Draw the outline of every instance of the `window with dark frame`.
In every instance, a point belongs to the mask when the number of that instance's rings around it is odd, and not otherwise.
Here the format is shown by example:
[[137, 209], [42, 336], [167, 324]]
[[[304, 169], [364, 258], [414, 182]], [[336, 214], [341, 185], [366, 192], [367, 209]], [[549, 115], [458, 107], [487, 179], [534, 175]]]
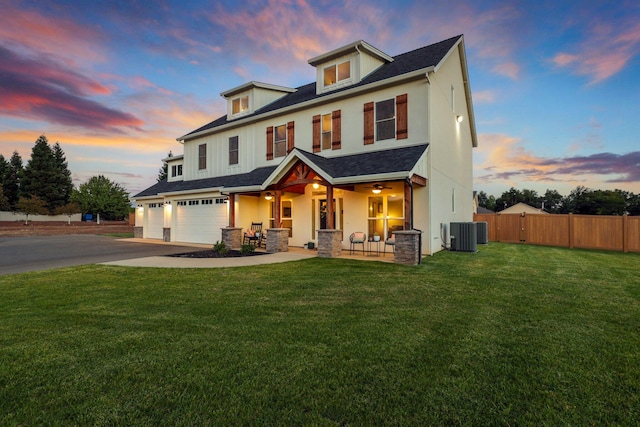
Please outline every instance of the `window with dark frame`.
[[274, 157], [284, 157], [287, 153], [287, 126], [285, 125], [275, 126], [274, 147]]
[[395, 99], [389, 99], [375, 103], [375, 115], [376, 137], [377, 141], [396, 138], [395, 120], [396, 116], [395, 107]]
[[232, 165], [238, 164], [239, 159], [238, 152], [238, 136], [234, 136], [229, 138], [229, 164]]
[[198, 146], [199, 153], [198, 162], [198, 166], [199, 170], [202, 170], [207, 168], [207, 149], [206, 144], [202, 144]]
[[171, 169], [172, 171], [172, 177], [181, 176], [182, 176], [182, 165], [173, 165]]
[[332, 114], [326, 114], [322, 116], [322, 125], [321, 123], [322, 129], [322, 150], [330, 150], [332, 147]]

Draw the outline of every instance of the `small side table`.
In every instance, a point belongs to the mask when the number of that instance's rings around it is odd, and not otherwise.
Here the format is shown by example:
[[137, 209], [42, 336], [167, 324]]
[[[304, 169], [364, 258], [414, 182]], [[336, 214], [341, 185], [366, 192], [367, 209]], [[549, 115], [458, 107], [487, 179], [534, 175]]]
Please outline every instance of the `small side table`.
[[[368, 238], [368, 248], [369, 256], [379, 256], [379, 248], [381, 241], [380, 239], [376, 241], [372, 238]], [[375, 254], [372, 248], [372, 244], [375, 244]]]

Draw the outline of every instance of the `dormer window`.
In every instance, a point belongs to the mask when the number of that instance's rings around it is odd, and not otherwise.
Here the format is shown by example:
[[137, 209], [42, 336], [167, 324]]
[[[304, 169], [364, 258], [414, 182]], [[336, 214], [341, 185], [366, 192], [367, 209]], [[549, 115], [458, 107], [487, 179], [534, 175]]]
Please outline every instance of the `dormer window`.
[[243, 97], [236, 98], [232, 100], [232, 114], [238, 114], [248, 110], [249, 108], [249, 100], [248, 96], [241, 96]]
[[339, 64], [334, 65], [324, 68], [324, 86], [329, 86], [350, 78], [351, 76], [351, 61], [346, 61]]

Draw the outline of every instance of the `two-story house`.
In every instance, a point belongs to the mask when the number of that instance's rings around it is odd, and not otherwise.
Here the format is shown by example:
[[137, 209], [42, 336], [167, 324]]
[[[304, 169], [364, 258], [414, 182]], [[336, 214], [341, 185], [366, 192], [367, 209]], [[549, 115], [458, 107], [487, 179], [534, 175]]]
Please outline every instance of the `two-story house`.
[[135, 195], [137, 224], [145, 238], [163, 238], [168, 241], [210, 243], [220, 240], [223, 227], [250, 227], [252, 222], [262, 222], [265, 228], [289, 228], [289, 245], [297, 247], [316, 240], [318, 229], [338, 229], [343, 231], [343, 248], [349, 248], [348, 236], [353, 232], [378, 233], [385, 239], [398, 230], [422, 230], [422, 254], [438, 252], [448, 237], [443, 224], [473, 220], [472, 148], [477, 146], [477, 141], [463, 36], [462, 35], [395, 56], [390, 56], [364, 41], [358, 41], [308, 60], [316, 70], [316, 80], [302, 87], [290, 88], [253, 81], [221, 93], [227, 104], [227, 114], [178, 138], [183, 145], [183, 154], [165, 159], [169, 166], [169, 178]]

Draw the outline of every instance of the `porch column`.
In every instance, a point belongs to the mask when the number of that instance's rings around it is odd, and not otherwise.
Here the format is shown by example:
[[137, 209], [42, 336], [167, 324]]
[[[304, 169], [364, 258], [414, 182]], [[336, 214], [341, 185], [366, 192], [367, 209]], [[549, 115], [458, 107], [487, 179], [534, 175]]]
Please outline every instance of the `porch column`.
[[282, 193], [279, 189], [275, 193], [275, 199], [274, 208], [275, 210], [274, 215], [275, 225], [274, 223], [275, 228], [280, 228], [281, 226], [282, 221], [281, 216], [281, 197]]
[[270, 228], [265, 231], [267, 231], [266, 252], [268, 253], [287, 252], [288, 250], [289, 228]]
[[327, 221], [326, 219], [327, 225], [327, 229], [335, 229], [334, 218], [334, 214], [335, 210], [333, 192], [333, 186], [328, 183], [326, 187], [327, 191]]
[[405, 180], [404, 183], [404, 230], [411, 230], [413, 227], [412, 220], [411, 222], [413, 209], [412, 202], [412, 189], [410, 184]]
[[230, 228], [234, 228], [235, 226], [235, 194], [230, 194], [228, 197], [229, 210], [229, 214], [228, 227]]
[[342, 253], [342, 240], [343, 234], [342, 230], [328, 229], [317, 229], [318, 237], [318, 257], [326, 257], [331, 258], [340, 257]]
[[221, 228], [222, 234], [222, 240], [225, 244], [227, 248], [232, 249], [240, 249], [242, 245], [242, 228], [231, 227]]
[[412, 230], [403, 230], [394, 232], [395, 236], [395, 255], [394, 262], [396, 263], [408, 265], [416, 265], [420, 263], [420, 232]]

